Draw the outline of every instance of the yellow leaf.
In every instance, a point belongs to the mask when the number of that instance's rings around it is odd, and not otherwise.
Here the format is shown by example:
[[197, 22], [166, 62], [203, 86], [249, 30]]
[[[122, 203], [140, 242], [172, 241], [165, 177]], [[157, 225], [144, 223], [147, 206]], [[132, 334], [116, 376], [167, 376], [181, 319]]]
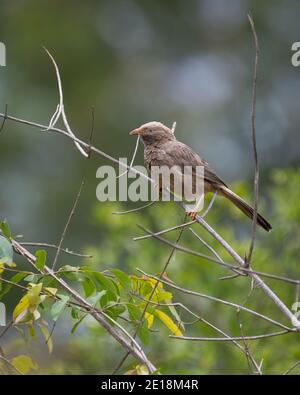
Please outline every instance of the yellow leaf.
[[44, 291], [46, 291], [51, 295], [55, 296], [58, 290], [56, 289], [58, 288], [46, 287], [45, 286]]
[[51, 354], [53, 350], [53, 343], [52, 338], [48, 330], [45, 326], [41, 325], [39, 325], [41, 331], [44, 337], [46, 343], [48, 347], [49, 354]]
[[27, 318], [26, 316], [29, 311], [28, 310], [28, 309], [30, 305], [28, 296], [27, 294], [23, 296], [15, 308], [13, 312], [13, 321], [16, 323], [18, 323], [22, 321]]
[[30, 305], [30, 306], [35, 307], [39, 302], [39, 295], [41, 291], [42, 287], [42, 283], [38, 283], [40, 284], [29, 284], [33, 286], [31, 288], [28, 292], [28, 298]]
[[130, 370], [125, 373], [125, 375], [149, 375], [149, 372], [146, 366], [144, 365], [138, 365], [134, 367], [136, 368]]
[[147, 321], [147, 325], [149, 329], [151, 328], [153, 324], [154, 318], [153, 314], [151, 314], [147, 312], [145, 312], [145, 317]]
[[22, 373], [25, 374], [29, 372], [31, 370], [36, 370], [38, 367], [38, 365], [32, 361], [32, 360], [29, 356], [23, 355], [19, 355], [11, 360], [12, 365], [18, 370]]
[[169, 316], [165, 313], [159, 310], [155, 310], [154, 315], [156, 315], [168, 328], [175, 336], [184, 336], [179, 328]]
[[[146, 278], [146, 282], [148, 282], [152, 287], [152, 289], [155, 285], [156, 287], [157, 282], [158, 281], [152, 278], [146, 277], [144, 278]], [[162, 282], [158, 282], [157, 288], [163, 288], [163, 286]]]

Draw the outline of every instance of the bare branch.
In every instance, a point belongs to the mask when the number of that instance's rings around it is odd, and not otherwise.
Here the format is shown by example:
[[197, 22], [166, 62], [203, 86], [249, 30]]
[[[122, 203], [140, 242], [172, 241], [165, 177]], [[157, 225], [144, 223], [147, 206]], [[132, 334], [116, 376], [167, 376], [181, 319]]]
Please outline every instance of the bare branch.
[[122, 215], [129, 214], [131, 213], [140, 211], [151, 206], [156, 203], [158, 202], [156, 201], [152, 201], [154, 202], [151, 202], [143, 206], [129, 210], [125, 211], [117, 212], [112, 212], [112, 214], [117, 215]]
[[[60, 247], [54, 244], [45, 243], [33, 242], [20, 242], [21, 245], [26, 246], [33, 246], [49, 248], [58, 249]], [[81, 254], [70, 250], [66, 248], [60, 248], [60, 251], [65, 253], [71, 255], [83, 258], [92, 258], [92, 255], [85, 254]]]
[[244, 348], [247, 361], [250, 369], [251, 369], [251, 363], [255, 368], [255, 373], [258, 374], [262, 375], [261, 366], [257, 364], [254, 357], [250, 351], [244, 335], [243, 326], [241, 320], [240, 313], [240, 309], [237, 309], [237, 318], [241, 334], [241, 336], [243, 339]]
[[[138, 136], [136, 142], [135, 148], [130, 164], [130, 168], [132, 167], [136, 156], [140, 140], [140, 136]], [[122, 173], [116, 177], [117, 179], [123, 176], [129, 172], [129, 169], [126, 170]]]
[[[60, 75], [59, 69], [56, 63], [54, 58], [51, 54], [47, 49], [46, 47], [43, 47], [45, 51], [51, 60], [55, 68], [57, 80], [59, 95], [59, 103], [54, 114], [53, 115], [50, 121], [49, 126], [45, 129], [43, 130], [47, 131], [54, 127], [58, 120], [60, 116], [61, 116], [66, 129], [70, 136], [75, 137], [75, 135], [69, 125], [65, 112], [64, 108], [63, 93], [62, 85]], [[83, 156], [88, 157], [89, 157], [89, 154], [85, 151], [83, 149], [79, 143], [75, 141], [76, 146]]]
[[213, 341], [218, 342], [218, 341], [222, 342], [226, 342], [234, 340], [236, 341], [251, 340], [249, 341], [263, 339], [273, 337], [284, 335], [291, 332], [284, 330], [282, 331], [265, 334], [253, 336], [229, 337], [231, 338], [224, 337], [226, 338], [221, 338], [215, 337], [217, 338], [209, 337], [197, 337], [177, 336], [171, 335], [168, 337], [180, 340], [197, 341]]
[[60, 240], [52, 266], [52, 270], [54, 270], [57, 263], [57, 262], [61, 249], [66, 233], [72, 218], [75, 212], [84, 184], [84, 182], [81, 183], [81, 184], [74, 203], [68, 218], [66, 223]]
[[252, 17], [248, 13], [248, 18], [252, 31], [255, 43], [255, 56], [253, 76], [252, 93], [252, 112], [251, 116], [252, 130], [252, 138], [254, 158], [255, 165], [254, 188], [254, 210], [253, 215], [252, 230], [251, 241], [248, 254], [246, 260], [247, 265], [250, 265], [253, 252], [254, 248], [256, 234], [257, 220], [258, 201], [259, 185], [259, 167], [257, 150], [256, 139], [256, 127], [255, 123], [256, 119], [256, 95], [257, 77], [257, 73], [259, 57], [259, 46], [258, 39], [254, 23]]
[[0, 129], [0, 133], [3, 131], [7, 117], [8, 110], [8, 106], [6, 103], [5, 108], [5, 116], [3, 118]]
[[291, 370], [293, 370], [300, 365], [300, 360], [298, 361], [291, 366], [288, 370], [283, 373], [283, 375], [287, 375], [293, 371]]
[[134, 241], [138, 241], [161, 235], [183, 227], [188, 227], [193, 224], [197, 222], [194, 220], [195, 221], [186, 222], [182, 224], [169, 228], [166, 229], [152, 234], [148, 234], [144, 236], [141, 236], [133, 238]]

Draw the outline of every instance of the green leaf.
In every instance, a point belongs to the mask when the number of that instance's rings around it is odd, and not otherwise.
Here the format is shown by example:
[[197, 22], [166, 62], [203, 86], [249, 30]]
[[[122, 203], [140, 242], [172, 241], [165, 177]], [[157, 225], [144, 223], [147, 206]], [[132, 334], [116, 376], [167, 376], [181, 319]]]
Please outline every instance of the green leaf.
[[98, 272], [93, 272], [92, 271], [91, 276], [95, 281], [96, 286], [98, 285], [97, 289], [100, 288], [99, 290], [107, 290], [107, 292], [111, 295], [108, 295], [109, 299], [116, 299], [117, 297], [117, 288], [113, 281], [104, 276], [102, 273]]
[[72, 308], [71, 311], [71, 317], [74, 319], [78, 319], [79, 317], [79, 312], [76, 308]]
[[117, 278], [124, 289], [129, 290], [131, 289], [131, 281], [127, 274], [122, 271], [118, 269], [111, 269], [110, 271], [114, 274], [116, 278]]
[[147, 320], [146, 320], [140, 325], [137, 333], [141, 341], [146, 345], [149, 343], [149, 332]]
[[73, 334], [83, 320], [87, 315], [86, 313], [85, 315], [84, 315], [75, 323], [71, 329], [71, 333]]
[[81, 280], [80, 279], [81, 277], [80, 268], [78, 267], [67, 265], [65, 265], [59, 269], [59, 272], [65, 276], [65, 277], [71, 281]]
[[35, 274], [33, 274], [26, 276], [24, 279], [24, 281], [33, 283], [37, 283], [39, 279], [39, 276]]
[[38, 365], [32, 361], [32, 360], [29, 356], [23, 355], [19, 355], [11, 360], [12, 365], [23, 374], [27, 374], [30, 370], [36, 370], [38, 369]]
[[58, 321], [57, 320], [62, 313], [69, 299], [69, 296], [65, 295], [57, 295], [60, 299], [53, 304], [51, 310], [51, 316], [54, 321]]
[[7, 265], [11, 265], [13, 262], [13, 248], [10, 242], [5, 237], [1, 236], [0, 237], [0, 258], [1, 262], [7, 264]]
[[113, 306], [106, 309], [105, 312], [107, 314], [115, 320], [126, 310], [126, 307], [123, 305], [115, 305], [117, 306]]
[[89, 300], [91, 304], [95, 307], [104, 295], [106, 295], [107, 291], [106, 290], [102, 290], [102, 291], [96, 293], [96, 295], [92, 296]]
[[0, 224], [0, 228], [4, 236], [9, 239], [11, 238], [11, 233], [8, 223], [6, 221], [2, 221]]
[[142, 312], [138, 307], [133, 304], [127, 304], [127, 307], [129, 315], [131, 319], [131, 320], [140, 322]]
[[48, 330], [45, 326], [41, 325], [39, 325], [40, 330], [43, 335], [48, 348], [49, 354], [51, 354], [53, 350], [53, 343], [52, 339]]
[[95, 286], [93, 282], [89, 277], [85, 277], [85, 278], [82, 283], [81, 283], [84, 290], [85, 296], [87, 297], [91, 296], [94, 292], [96, 287]]
[[37, 250], [35, 253], [36, 259], [35, 264], [38, 269], [42, 271], [44, 268], [46, 261], [47, 256], [47, 252], [44, 250]]

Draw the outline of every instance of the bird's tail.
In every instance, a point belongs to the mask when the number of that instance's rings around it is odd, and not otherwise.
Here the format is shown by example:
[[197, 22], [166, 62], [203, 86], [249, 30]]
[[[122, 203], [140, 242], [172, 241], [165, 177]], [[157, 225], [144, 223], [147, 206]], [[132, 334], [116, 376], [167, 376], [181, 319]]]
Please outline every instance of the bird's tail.
[[[221, 186], [219, 190], [220, 194], [228, 199], [238, 208], [246, 215], [250, 218], [253, 219], [254, 211], [255, 210], [240, 197], [228, 188], [224, 186]], [[271, 231], [272, 227], [268, 221], [262, 216], [258, 213], [257, 214], [257, 223], [263, 228], [267, 231]]]

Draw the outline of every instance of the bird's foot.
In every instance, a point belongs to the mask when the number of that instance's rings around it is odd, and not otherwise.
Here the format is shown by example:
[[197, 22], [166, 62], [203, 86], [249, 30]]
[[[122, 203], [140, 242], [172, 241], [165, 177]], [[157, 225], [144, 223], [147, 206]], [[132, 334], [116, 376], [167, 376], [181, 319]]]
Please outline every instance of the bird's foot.
[[186, 215], [192, 219], [193, 220], [195, 220], [195, 218], [197, 214], [197, 212], [195, 211], [188, 211], [187, 210]]

